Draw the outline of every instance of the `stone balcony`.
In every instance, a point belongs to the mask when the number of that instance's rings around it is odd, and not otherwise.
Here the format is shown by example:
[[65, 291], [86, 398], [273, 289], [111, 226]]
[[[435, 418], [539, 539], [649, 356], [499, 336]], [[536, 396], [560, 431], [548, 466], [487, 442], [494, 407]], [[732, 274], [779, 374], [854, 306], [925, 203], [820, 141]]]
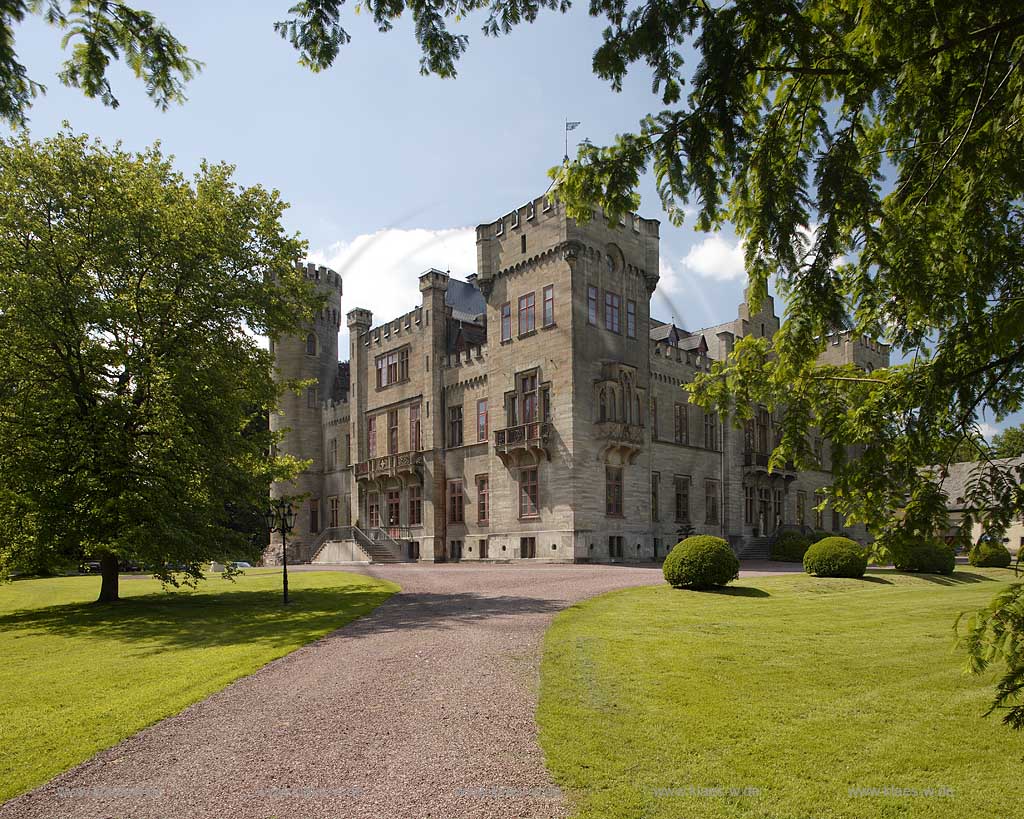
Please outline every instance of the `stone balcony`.
[[376, 456], [356, 464], [355, 473], [357, 481], [374, 481], [382, 478], [399, 477], [411, 477], [419, 475], [423, 462], [423, 453], [419, 451], [408, 451], [401, 453]]
[[602, 456], [609, 451], [617, 451], [625, 461], [632, 463], [638, 454], [642, 451], [645, 440], [645, 433], [644, 428], [638, 425], [620, 421], [602, 421], [596, 423], [594, 429], [594, 437], [602, 446]]
[[[744, 449], [744, 472], [748, 474], [769, 474], [769, 467], [770, 454], [757, 452], [750, 449]], [[774, 476], [781, 476], [788, 480], [794, 480], [797, 476], [796, 466], [791, 462], [786, 462], [782, 468], [777, 468], [770, 473]]]
[[532, 455], [538, 458], [542, 454], [550, 461], [550, 453], [548, 449], [551, 426], [549, 422], [533, 422], [497, 430], [494, 435], [495, 452], [506, 464], [511, 460], [516, 460], [521, 455]]

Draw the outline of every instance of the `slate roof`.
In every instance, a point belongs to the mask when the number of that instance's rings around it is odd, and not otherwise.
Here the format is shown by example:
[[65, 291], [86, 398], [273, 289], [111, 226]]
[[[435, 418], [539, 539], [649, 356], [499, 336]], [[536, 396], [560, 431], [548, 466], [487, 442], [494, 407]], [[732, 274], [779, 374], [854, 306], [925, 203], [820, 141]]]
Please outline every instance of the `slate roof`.
[[474, 283], [457, 280], [452, 278], [449, 282], [445, 300], [447, 305], [452, 308], [452, 318], [463, 321], [476, 321], [486, 310], [486, 304], [483, 295]]

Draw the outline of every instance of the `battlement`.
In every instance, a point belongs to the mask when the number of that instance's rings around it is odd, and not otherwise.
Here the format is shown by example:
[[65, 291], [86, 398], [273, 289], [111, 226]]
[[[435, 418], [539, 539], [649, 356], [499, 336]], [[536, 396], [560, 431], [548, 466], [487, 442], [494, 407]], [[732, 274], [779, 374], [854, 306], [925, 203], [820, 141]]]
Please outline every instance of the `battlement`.
[[463, 351], [450, 353], [445, 356], [444, 365], [445, 369], [461, 369], [473, 367], [485, 367], [487, 362], [487, 355], [488, 349], [486, 344], [477, 346], [468, 347]]
[[392, 339], [420, 332], [423, 328], [423, 307], [418, 307], [403, 315], [366, 331], [361, 336], [365, 347], [371, 344], [380, 345]]
[[703, 355], [695, 351], [684, 350], [666, 343], [657, 342], [652, 344], [651, 358], [658, 362], [673, 363], [687, 366], [703, 372], [710, 372], [712, 360], [708, 355]]
[[302, 271], [305, 278], [310, 281], [316, 282], [322, 288], [327, 288], [334, 289], [340, 296], [342, 293], [342, 279], [339, 274], [326, 266], [318, 265], [312, 262], [302, 263], [301, 262], [296, 264], [296, 268]]

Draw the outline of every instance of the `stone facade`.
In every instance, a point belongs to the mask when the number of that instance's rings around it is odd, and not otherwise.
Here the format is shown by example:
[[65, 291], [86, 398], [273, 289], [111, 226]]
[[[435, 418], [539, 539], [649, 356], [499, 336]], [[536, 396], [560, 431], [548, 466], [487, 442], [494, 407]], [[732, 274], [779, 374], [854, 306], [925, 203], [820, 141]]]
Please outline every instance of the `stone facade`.
[[[659, 270], [659, 222], [634, 215], [611, 227], [600, 212], [586, 225], [576, 224], [555, 198], [541, 197], [477, 229], [478, 272], [462, 283], [435, 269], [420, 275], [421, 305], [400, 317], [375, 326], [371, 312], [358, 306], [347, 313], [351, 347], [347, 363], [336, 362], [341, 285], [333, 271], [310, 267], [306, 273], [328, 291], [329, 305], [308, 336], [274, 343], [280, 378], [318, 378], [319, 391], [288, 398], [271, 424], [289, 430], [281, 447], [314, 463], [296, 482], [272, 488], [275, 495], [303, 496], [296, 529], [289, 537], [291, 559], [330, 562], [373, 559], [460, 560], [648, 561], [662, 558], [683, 531], [723, 535], [741, 552], [784, 524], [846, 531], [838, 517], [813, 510], [830, 478], [824, 444], [822, 470], [767, 472], [767, 455], [774, 443], [775, 420], [764, 414], [742, 431], [689, 404], [681, 387], [748, 334], [770, 336], [780, 326], [770, 297], [756, 315], [741, 303], [736, 320], [693, 332], [650, 318], [649, 309]], [[888, 365], [886, 347], [838, 333], [822, 355], [830, 363], [854, 363], [869, 369]], [[275, 541], [265, 557], [273, 562], [281, 551]]]

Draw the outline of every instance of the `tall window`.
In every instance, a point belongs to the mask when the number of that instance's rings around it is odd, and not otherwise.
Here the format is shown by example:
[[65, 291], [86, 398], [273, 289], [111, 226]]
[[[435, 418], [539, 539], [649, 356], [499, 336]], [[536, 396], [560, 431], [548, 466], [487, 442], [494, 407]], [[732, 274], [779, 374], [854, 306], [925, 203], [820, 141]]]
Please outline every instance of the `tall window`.
[[511, 339], [511, 307], [510, 303], [504, 303], [501, 307], [501, 341], [507, 341]]
[[592, 325], [596, 325], [598, 320], [598, 288], [594, 286], [588, 286], [588, 323]]
[[605, 328], [615, 333], [620, 333], [620, 316], [621, 298], [618, 294], [610, 292], [605, 292], [605, 311], [604, 324]]
[[409, 511], [408, 520], [410, 526], [417, 526], [422, 524], [422, 488], [419, 484], [414, 484], [409, 487], [408, 494], [408, 501]]
[[783, 492], [780, 488], [773, 491], [773, 530], [776, 525], [780, 525], [784, 522], [783, 517], [784, 513], [783, 498]]
[[477, 401], [477, 441], [486, 441], [488, 437], [488, 403], [487, 399], [481, 399]]
[[328, 455], [327, 460], [328, 464], [328, 468], [332, 469], [337, 466], [337, 456], [338, 452], [337, 439], [333, 438], [328, 441]]
[[410, 434], [409, 432], [410, 448], [413, 451], [419, 451], [421, 447], [420, 407], [418, 404], [410, 406]]
[[519, 517], [536, 517], [539, 513], [539, 496], [538, 473], [537, 467], [520, 469], [519, 478]]
[[542, 318], [543, 326], [547, 327], [554, 324], [554, 285], [548, 285], [543, 288], [543, 307]]
[[689, 496], [690, 480], [687, 476], [675, 476], [674, 480], [675, 486], [675, 521], [683, 523], [690, 523], [690, 500]]
[[659, 519], [659, 514], [660, 474], [654, 471], [651, 475], [651, 520], [657, 522]]
[[521, 375], [519, 381], [519, 395], [522, 408], [522, 423], [527, 424], [538, 421], [539, 399], [536, 373]]
[[623, 515], [623, 471], [622, 467], [606, 466], [606, 515], [620, 517]]
[[675, 403], [674, 408], [674, 434], [676, 443], [688, 443], [688, 405], [683, 403]]
[[834, 508], [831, 510], [832, 526], [832, 531], [837, 532], [841, 531], [843, 524], [842, 514]]
[[380, 502], [378, 493], [372, 492], [367, 495], [367, 510], [369, 521], [370, 528], [376, 528], [380, 526]]
[[388, 526], [400, 526], [400, 490], [389, 490], [386, 495], [386, 508], [387, 514], [386, 518]]
[[409, 350], [407, 347], [400, 350], [398, 354], [398, 381], [405, 381], [409, 379]]
[[486, 523], [489, 518], [489, 475], [484, 474], [476, 476], [477, 490], [477, 514], [479, 523]]
[[651, 423], [652, 439], [657, 440], [659, 436], [658, 423], [658, 410], [657, 399], [653, 398], [651, 400]]
[[368, 457], [371, 458], [375, 457], [376, 453], [376, 416], [371, 416], [367, 418], [367, 439]]
[[409, 351], [408, 347], [379, 356], [375, 359], [376, 367], [376, 384], [379, 389], [393, 384], [409, 380]]
[[628, 338], [636, 338], [636, 302], [632, 300], [627, 300], [626, 309], [626, 333]]
[[518, 304], [518, 333], [522, 335], [526, 333], [531, 332], [535, 329], [535, 293], [532, 292], [519, 297]]
[[309, 502], [309, 532], [314, 535], [320, 531], [319, 499], [311, 499]]
[[448, 481], [448, 488], [449, 523], [464, 523], [464, 502], [463, 483], [461, 479]]
[[316, 336], [312, 333], [309, 333], [306, 338], [306, 355], [315, 356], [317, 344]]
[[449, 421], [449, 436], [448, 445], [451, 447], [463, 445], [463, 413], [462, 406], [455, 406], [448, 409]]
[[388, 413], [388, 453], [393, 454], [397, 453], [399, 445], [398, 410], [390, 410]]
[[796, 511], [797, 519], [797, 523], [801, 526], [805, 525], [806, 521], [806, 511], [807, 493], [804, 491], [797, 491], [797, 506]]
[[334, 528], [339, 526], [339, 496], [333, 496], [329, 498], [329, 527]]
[[756, 520], [756, 505], [755, 488], [752, 486], [744, 486], [744, 520], [747, 525], [753, 525]]
[[351, 462], [351, 434], [346, 432], [343, 453], [344, 462], [343, 460], [343, 465], [348, 466]]
[[815, 528], [821, 531], [824, 527], [824, 511], [822, 507], [825, 500], [824, 494], [816, 492], [814, 495], [815, 513]]
[[719, 482], [716, 480], [705, 480], [705, 494], [706, 516], [705, 522], [708, 524], [719, 524]]
[[719, 429], [718, 420], [714, 413], [704, 413], [704, 426], [705, 448], [711, 450], [719, 450]]

